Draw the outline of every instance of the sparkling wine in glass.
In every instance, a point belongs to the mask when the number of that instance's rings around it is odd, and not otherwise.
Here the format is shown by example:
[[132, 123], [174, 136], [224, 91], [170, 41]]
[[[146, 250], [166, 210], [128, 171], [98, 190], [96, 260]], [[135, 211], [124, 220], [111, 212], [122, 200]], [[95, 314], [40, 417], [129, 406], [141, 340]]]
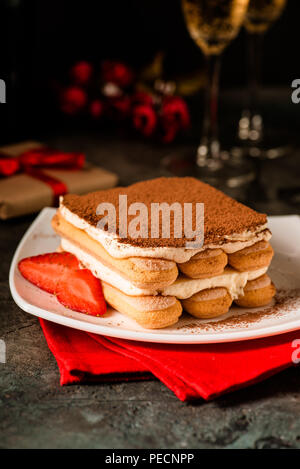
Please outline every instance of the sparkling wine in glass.
[[282, 12], [286, 4], [286, 0], [250, 0], [250, 2], [245, 20], [245, 27], [248, 32], [257, 34], [261, 34], [266, 32], [272, 24], [274, 22], [278, 19]]
[[192, 38], [206, 55], [219, 55], [225, 48], [236, 36], [245, 18], [248, 2], [248, 0], [182, 0], [182, 6], [185, 19], [188, 30]]
[[189, 34], [205, 55], [207, 60], [208, 72], [208, 86], [207, 86], [202, 134], [200, 144], [189, 168], [189, 173], [214, 185], [222, 185], [227, 177], [225, 165], [221, 155], [218, 133], [217, 113], [220, 64], [220, 56], [223, 51], [228, 45], [237, 35], [241, 27], [244, 22], [249, 0], [182, 0], [182, 7], [185, 20]]

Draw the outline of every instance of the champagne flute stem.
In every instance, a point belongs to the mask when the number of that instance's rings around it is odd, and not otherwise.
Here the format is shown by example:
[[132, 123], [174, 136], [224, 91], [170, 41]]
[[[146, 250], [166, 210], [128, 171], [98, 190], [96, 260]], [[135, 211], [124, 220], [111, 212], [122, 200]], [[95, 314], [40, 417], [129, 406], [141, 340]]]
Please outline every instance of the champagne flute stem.
[[208, 84], [205, 99], [205, 103], [203, 129], [201, 143], [198, 149], [197, 156], [197, 164], [200, 166], [206, 166], [210, 164], [212, 169], [217, 169], [221, 165], [220, 158], [218, 134], [218, 102], [219, 86], [220, 64], [220, 55], [211, 55], [207, 57], [208, 79]]
[[250, 124], [250, 135], [249, 133], [250, 140], [259, 141], [262, 137], [262, 120], [259, 109], [259, 95], [261, 83], [262, 55], [263, 34], [248, 33], [248, 55], [249, 99], [248, 105]]

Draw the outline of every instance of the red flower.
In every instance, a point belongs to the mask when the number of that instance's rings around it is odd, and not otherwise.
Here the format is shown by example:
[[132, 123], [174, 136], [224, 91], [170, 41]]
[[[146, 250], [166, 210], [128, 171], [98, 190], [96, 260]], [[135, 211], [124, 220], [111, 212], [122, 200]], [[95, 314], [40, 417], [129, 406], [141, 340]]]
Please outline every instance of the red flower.
[[81, 62], [77, 62], [71, 69], [70, 72], [71, 77], [77, 85], [78, 84], [83, 85], [89, 82], [93, 71], [93, 69], [92, 65], [88, 62], [84, 61], [79, 61]]
[[70, 86], [72, 87], [67, 88], [62, 92], [61, 97], [61, 106], [60, 104], [61, 109], [64, 113], [72, 115], [76, 114], [82, 110], [86, 104], [87, 100], [87, 96], [84, 90], [79, 87], [75, 86]]
[[133, 74], [132, 70], [128, 66], [121, 62], [107, 60], [103, 62], [101, 66], [102, 76], [104, 82], [110, 82], [115, 84], [123, 88], [128, 86], [132, 83], [133, 79]]
[[163, 141], [166, 143], [173, 141], [175, 137], [179, 130], [185, 129], [189, 126], [190, 122], [190, 117], [189, 112], [187, 106], [185, 102], [182, 98], [178, 97], [173, 97], [165, 97], [162, 104], [161, 115], [161, 119], [163, 130]]
[[133, 112], [133, 124], [136, 129], [145, 136], [147, 137], [151, 136], [154, 132], [156, 127], [157, 121], [157, 117], [153, 107], [146, 104], [141, 104], [134, 107]]
[[162, 115], [164, 119], [171, 120], [175, 120], [179, 123], [180, 127], [185, 129], [189, 126], [190, 122], [190, 118], [188, 108], [185, 102], [181, 97], [174, 96], [172, 97], [165, 97], [162, 104]]
[[97, 99], [96, 99], [91, 102], [89, 107], [89, 111], [92, 117], [96, 119], [100, 117], [102, 115], [104, 110], [104, 106], [101, 100]]

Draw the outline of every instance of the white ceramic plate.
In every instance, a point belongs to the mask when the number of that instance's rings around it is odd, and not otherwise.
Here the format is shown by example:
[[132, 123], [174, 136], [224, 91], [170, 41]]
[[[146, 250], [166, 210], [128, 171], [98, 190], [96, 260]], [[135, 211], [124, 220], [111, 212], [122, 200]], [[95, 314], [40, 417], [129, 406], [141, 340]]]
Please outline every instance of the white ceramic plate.
[[20, 308], [29, 313], [53, 322], [78, 329], [108, 336], [141, 341], [168, 343], [208, 343], [234, 341], [263, 337], [300, 329], [300, 217], [294, 216], [270, 217], [269, 224], [273, 233], [272, 244], [275, 251], [275, 255], [270, 268], [270, 274], [278, 290], [276, 297], [272, 304], [266, 307], [248, 310], [232, 306], [229, 313], [215, 320], [200, 320], [184, 314], [176, 325], [161, 330], [148, 330], [141, 327], [132, 320], [112, 309], [103, 317], [98, 318], [75, 312], [63, 307], [54, 296], [42, 291], [24, 279], [19, 272], [17, 266], [19, 260], [25, 257], [55, 251], [59, 243], [59, 237], [53, 232], [50, 221], [56, 209], [44, 208], [23, 237], [12, 260], [9, 279], [12, 296]]

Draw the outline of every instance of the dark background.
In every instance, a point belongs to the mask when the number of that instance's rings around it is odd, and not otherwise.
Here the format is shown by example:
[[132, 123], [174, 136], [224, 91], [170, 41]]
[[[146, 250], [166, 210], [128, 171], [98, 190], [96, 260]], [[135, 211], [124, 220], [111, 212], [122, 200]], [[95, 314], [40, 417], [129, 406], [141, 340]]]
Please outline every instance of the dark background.
[[[105, 58], [121, 59], [136, 67], [150, 62], [156, 51], [165, 50], [164, 78], [171, 78], [179, 73], [187, 73], [203, 64], [203, 57], [200, 51], [190, 38], [184, 24], [179, 0], [119, 0], [101, 1], [87, 0], [83, 1], [61, 0], [2, 0], [0, 4], [1, 22], [0, 34], [1, 44], [0, 77], [7, 81], [7, 106], [1, 106], [0, 113], [2, 130], [1, 141], [8, 140], [17, 135], [25, 136], [46, 127], [54, 130], [61, 124], [57, 115], [57, 110], [49, 85], [53, 79], [62, 79], [71, 64], [78, 60], [86, 59], [96, 63]], [[265, 36], [262, 80], [265, 87], [281, 87], [290, 88], [291, 81], [299, 75], [299, 57], [298, 46], [300, 37], [299, 24], [299, 0], [289, 0], [287, 7], [280, 19], [274, 24]], [[223, 89], [244, 87], [246, 79], [245, 45], [245, 34], [243, 30], [239, 37], [227, 49], [224, 54], [221, 84]]]
[[[0, 446], [4, 448], [146, 448], [300, 448], [299, 405], [299, 366], [283, 371], [263, 382], [207, 402], [183, 404], [158, 380], [83, 385], [59, 387], [59, 376], [56, 363], [43, 337], [37, 318], [22, 312], [11, 298], [7, 281], [10, 263], [18, 243], [36, 215], [29, 215], [0, 222], [1, 265], [0, 270], [0, 334], [7, 344], [8, 362], [1, 370], [0, 391]], [[103, 58], [122, 59], [137, 67], [149, 62], [158, 49], [166, 52], [164, 75], [168, 78], [203, 67], [203, 57], [188, 35], [184, 25], [178, 0], [87, 0], [78, 2], [70, 0], [0, 0], [1, 27], [0, 76], [7, 84], [7, 104], [0, 105], [0, 141], [14, 142], [23, 138], [39, 138], [51, 148], [84, 152], [90, 162], [115, 172], [119, 175], [121, 185], [165, 175], [160, 160], [173, 149], [180, 154], [190, 147], [191, 134], [186, 135], [187, 145], [175, 142], [173, 147], [148, 140], [117, 138], [113, 128], [107, 137], [105, 129], [84, 133], [81, 127], [66, 131], [49, 86], [53, 79], [62, 79], [72, 63], [85, 58], [96, 63]], [[299, 136], [299, 105], [292, 104], [290, 83], [299, 76], [299, 0], [289, 0], [286, 10], [265, 36], [263, 72], [264, 119], [271, 116], [272, 136], [277, 135], [274, 125], [288, 130], [283, 143], [290, 143], [294, 135]], [[252, 208], [274, 215], [300, 214], [300, 147], [282, 158], [262, 162], [253, 185], [240, 188], [233, 194]], [[246, 82], [245, 51], [245, 36], [244, 31], [225, 51], [223, 61], [220, 112], [220, 130], [231, 146], [226, 127], [235, 130], [243, 104], [240, 96]], [[200, 139], [201, 125], [192, 117], [194, 153]], [[200, 115], [202, 103], [200, 94], [189, 99], [189, 103]]]

